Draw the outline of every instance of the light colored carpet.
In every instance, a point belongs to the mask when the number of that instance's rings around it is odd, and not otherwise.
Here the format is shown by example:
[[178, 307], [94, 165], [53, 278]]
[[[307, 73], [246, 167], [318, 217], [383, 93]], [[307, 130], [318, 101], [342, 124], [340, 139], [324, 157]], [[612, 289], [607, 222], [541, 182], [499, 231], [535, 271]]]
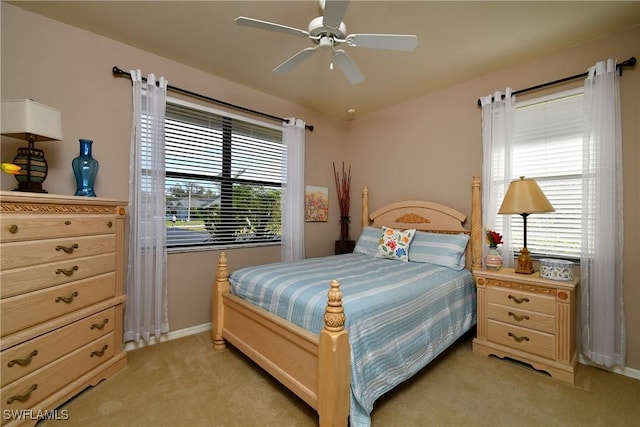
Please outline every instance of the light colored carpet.
[[[313, 410], [235, 349], [214, 352], [209, 332], [195, 335], [131, 351], [127, 368], [95, 387], [88, 389], [58, 409], [68, 409], [69, 420], [49, 420], [39, 423], [40, 427], [110, 426], [317, 426], [317, 415]], [[467, 335], [416, 376], [381, 398], [377, 403], [372, 414], [372, 426], [640, 426], [640, 381], [580, 364], [575, 386], [561, 383], [527, 365], [508, 360], [474, 354], [471, 349], [471, 335]]]

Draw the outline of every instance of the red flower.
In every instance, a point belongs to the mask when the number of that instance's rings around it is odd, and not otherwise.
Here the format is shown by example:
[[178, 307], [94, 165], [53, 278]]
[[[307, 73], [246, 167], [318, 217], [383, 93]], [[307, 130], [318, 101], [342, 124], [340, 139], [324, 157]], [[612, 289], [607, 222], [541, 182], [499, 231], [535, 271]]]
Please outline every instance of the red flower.
[[503, 243], [502, 236], [502, 235], [496, 232], [491, 230], [487, 230], [486, 233], [486, 241], [489, 246], [496, 246]]

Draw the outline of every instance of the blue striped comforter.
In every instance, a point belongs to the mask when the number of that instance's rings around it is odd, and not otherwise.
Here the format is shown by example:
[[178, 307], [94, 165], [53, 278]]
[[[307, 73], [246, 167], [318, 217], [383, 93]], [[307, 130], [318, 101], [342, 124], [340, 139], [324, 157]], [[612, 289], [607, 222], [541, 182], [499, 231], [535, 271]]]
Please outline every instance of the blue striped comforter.
[[363, 254], [346, 254], [244, 268], [230, 274], [231, 292], [250, 302], [316, 334], [324, 327], [323, 318], [330, 281], [334, 279], [340, 281], [351, 350], [351, 391], [350, 424], [354, 426], [368, 426], [374, 402], [378, 397], [412, 376], [476, 323], [475, 287], [469, 270], [455, 271], [448, 268], [425, 263], [407, 262], [376, 258]]

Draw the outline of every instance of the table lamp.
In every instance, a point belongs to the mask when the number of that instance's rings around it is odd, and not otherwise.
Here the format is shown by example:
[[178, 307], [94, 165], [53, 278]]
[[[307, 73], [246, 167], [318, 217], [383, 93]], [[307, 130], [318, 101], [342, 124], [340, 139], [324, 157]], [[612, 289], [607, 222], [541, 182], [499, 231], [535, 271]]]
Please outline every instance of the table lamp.
[[17, 191], [22, 191], [46, 193], [41, 184], [46, 179], [48, 168], [43, 151], [34, 147], [36, 141], [62, 140], [61, 110], [46, 106], [29, 99], [17, 100], [2, 101], [0, 133], [3, 135], [28, 141], [28, 147], [20, 147], [12, 163], [21, 167], [20, 173], [15, 175], [18, 185]]
[[533, 213], [539, 213], [554, 212], [554, 209], [536, 182], [532, 179], [526, 179], [522, 175], [519, 180], [515, 180], [510, 183], [498, 213], [501, 214], [518, 214], [523, 217], [524, 233], [524, 246], [518, 258], [517, 263], [516, 273], [529, 274], [533, 274], [532, 261], [527, 246], [527, 217]]

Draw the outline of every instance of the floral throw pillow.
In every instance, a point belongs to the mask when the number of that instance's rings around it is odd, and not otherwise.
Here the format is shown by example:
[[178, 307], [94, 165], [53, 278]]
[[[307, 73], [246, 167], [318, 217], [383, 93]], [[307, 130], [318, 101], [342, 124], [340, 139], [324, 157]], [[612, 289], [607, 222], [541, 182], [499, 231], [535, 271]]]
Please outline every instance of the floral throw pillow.
[[409, 246], [416, 232], [416, 229], [400, 230], [382, 226], [382, 234], [375, 257], [399, 260], [406, 262], [409, 262]]

